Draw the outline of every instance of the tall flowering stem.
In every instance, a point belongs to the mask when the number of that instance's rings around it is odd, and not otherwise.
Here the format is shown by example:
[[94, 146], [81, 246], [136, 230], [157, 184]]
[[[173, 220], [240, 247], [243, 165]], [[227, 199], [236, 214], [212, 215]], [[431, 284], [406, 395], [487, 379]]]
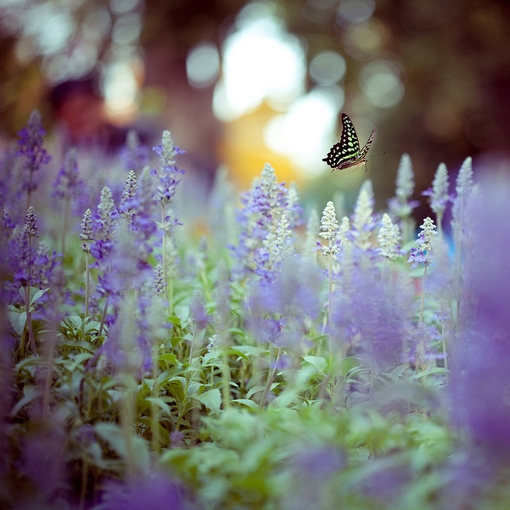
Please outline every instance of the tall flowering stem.
[[409, 154], [403, 154], [401, 158], [397, 172], [395, 197], [388, 201], [389, 211], [392, 217], [400, 221], [402, 226], [402, 236], [405, 243], [412, 238], [412, 234], [414, 226], [414, 222], [411, 216], [412, 210], [418, 205], [417, 201], [411, 200], [415, 188], [414, 174], [411, 160]]
[[111, 261], [114, 245], [114, 232], [117, 228], [117, 224], [116, 220], [117, 214], [111, 190], [107, 187], [103, 187], [101, 197], [96, 216], [93, 223], [94, 233], [94, 240], [90, 246], [90, 253], [96, 258], [96, 264], [103, 272], [103, 277], [101, 281], [100, 279], [102, 291], [105, 297], [104, 306], [99, 329], [98, 336], [102, 334], [106, 318], [108, 308], [112, 292], [111, 283]]
[[333, 321], [332, 320], [332, 307], [333, 285], [333, 260], [340, 250], [338, 235], [339, 231], [339, 225], [337, 220], [335, 207], [332, 201], [329, 201], [324, 210], [322, 216], [320, 230], [321, 228], [320, 236], [328, 241], [327, 247], [318, 242], [318, 246], [323, 255], [328, 257], [328, 344], [330, 360], [332, 361], [333, 352], [332, 337], [331, 333]]
[[381, 255], [385, 260], [384, 270], [389, 272], [390, 267], [389, 263], [396, 260], [401, 254], [400, 248], [401, 240], [400, 230], [397, 224], [393, 224], [390, 217], [387, 213], [384, 213], [381, 222], [382, 224], [378, 234], [379, 251]]
[[70, 149], [66, 156], [64, 165], [59, 172], [53, 185], [54, 189], [53, 194], [56, 198], [63, 200], [64, 204], [64, 208], [63, 223], [61, 239], [61, 253], [65, 254], [67, 232], [69, 227], [70, 206], [71, 200], [77, 196], [80, 187], [83, 183], [79, 178], [76, 153], [75, 149]]
[[24, 294], [26, 318], [26, 324], [28, 332], [30, 345], [35, 357], [37, 355], [31, 312], [31, 291], [32, 269], [32, 238], [37, 236], [37, 219], [33, 208], [31, 205], [27, 211], [25, 218], [25, 222], [22, 235], [28, 245], [26, 253], [27, 259], [25, 262], [27, 271], [26, 283], [24, 287]]
[[[419, 247], [411, 249], [410, 257], [407, 262], [412, 262], [411, 269], [415, 269], [421, 265], [424, 267], [424, 271], [422, 279], [422, 283], [420, 303], [419, 321], [418, 324], [421, 325], [423, 321], [424, 302], [425, 294], [425, 285], [427, 270], [431, 263], [436, 241], [437, 234], [436, 227], [432, 219], [427, 217], [420, 227], [422, 231], [420, 232], [416, 243]], [[423, 339], [420, 338], [419, 353], [423, 358], [424, 350]]]
[[432, 188], [422, 193], [422, 194], [430, 197], [430, 206], [432, 210], [436, 215], [436, 221], [439, 237], [443, 238], [442, 222], [445, 210], [447, 205], [450, 200], [450, 197], [448, 193], [449, 185], [447, 166], [443, 163], [440, 163], [436, 171], [432, 186]]
[[85, 254], [85, 303], [84, 316], [85, 318], [89, 316], [90, 288], [90, 244], [94, 239], [92, 224], [92, 214], [90, 209], [87, 209], [83, 217], [81, 224], [81, 232], [79, 237], [82, 242], [82, 249]]
[[27, 194], [26, 209], [30, 208], [32, 192], [37, 188], [34, 178], [34, 174], [43, 164], [47, 164], [51, 159], [47, 152], [43, 147], [43, 137], [46, 133], [42, 127], [42, 121], [40, 113], [35, 109], [30, 116], [27, 125], [19, 132], [18, 153], [23, 157], [24, 163], [24, 169], [26, 173], [23, 188]]
[[374, 199], [373, 186], [371, 180], [366, 180], [361, 187], [358, 196], [355, 206], [352, 224], [353, 228], [352, 234], [355, 244], [364, 252], [369, 252], [373, 246], [371, 241], [372, 233], [376, 226], [373, 216], [374, 208]]
[[174, 145], [169, 131], [164, 131], [162, 135], [162, 143], [153, 149], [160, 158], [160, 165], [152, 173], [159, 179], [159, 183], [157, 187], [156, 198], [160, 205], [161, 211], [161, 217], [159, 226], [163, 233], [163, 245], [162, 249], [163, 253], [163, 269], [165, 277], [166, 287], [166, 296], [169, 312], [173, 310], [173, 279], [169, 278], [169, 267], [168, 250], [174, 246], [170, 244], [170, 237], [174, 226], [178, 224], [177, 218], [172, 218], [169, 208], [173, 201], [176, 189], [181, 180], [181, 176], [185, 173], [183, 169], [179, 168], [176, 164], [175, 157], [185, 152]]
[[455, 253], [455, 258], [454, 262], [455, 270], [455, 276], [454, 289], [456, 304], [456, 308], [454, 320], [454, 330], [457, 331], [459, 322], [459, 316], [461, 308], [461, 291], [462, 287], [461, 276], [464, 245], [465, 213], [466, 205], [469, 197], [473, 189], [473, 179], [472, 160], [468, 156], [461, 166], [456, 182], [456, 196], [453, 202], [453, 207], [452, 214], [453, 218], [452, 223], [454, 237]]

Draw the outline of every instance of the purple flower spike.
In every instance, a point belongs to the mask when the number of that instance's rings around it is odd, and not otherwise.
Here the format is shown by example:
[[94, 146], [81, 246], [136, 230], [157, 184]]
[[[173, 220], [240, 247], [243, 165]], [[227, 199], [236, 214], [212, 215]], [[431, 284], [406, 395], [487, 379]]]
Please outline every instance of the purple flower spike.
[[149, 162], [149, 151], [148, 147], [140, 142], [138, 134], [135, 130], [130, 130], [127, 135], [125, 147], [121, 151], [120, 156], [123, 161], [125, 169], [129, 171], [135, 171], [138, 175]]
[[24, 169], [28, 172], [22, 188], [30, 194], [37, 186], [33, 179], [33, 173], [40, 168], [43, 164], [47, 164], [51, 159], [47, 152], [43, 147], [43, 137], [46, 133], [42, 127], [42, 122], [40, 113], [35, 109], [31, 114], [28, 121], [27, 126], [22, 129], [19, 133], [18, 152], [24, 159]]
[[79, 177], [77, 162], [76, 152], [74, 149], [70, 149], [67, 153], [65, 160], [64, 166], [61, 168], [53, 185], [54, 190], [52, 195], [62, 200], [68, 199], [77, 198], [80, 193], [80, 189], [83, 184]]

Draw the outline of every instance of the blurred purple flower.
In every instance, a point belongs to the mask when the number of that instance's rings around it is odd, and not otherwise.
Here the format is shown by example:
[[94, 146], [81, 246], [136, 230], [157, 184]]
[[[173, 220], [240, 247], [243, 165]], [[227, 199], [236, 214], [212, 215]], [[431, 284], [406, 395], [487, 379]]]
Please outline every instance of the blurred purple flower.
[[204, 304], [203, 297], [197, 294], [196, 293], [191, 302], [190, 306], [190, 310], [194, 321], [198, 329], [205, 329], [209, 323], [210, 324], [212, 319], [210, 315], [208, 315], [205, 309]]
[[8, 254], [9, 264], [14, 275], [14, 281], [17, 286], [27, 286], [29, 283], [29, 268], [32, 264], [33, 260], [32, 259], [33, 255], [30, 243], [29, 229], [26, 224], [21, 227], [16, 228], [12, 237]]
[[282, 507], [286, 510], [308, 510], [318, 508], [325, 508], [324, 503], [325, 489], [334, 482], [336, 474], [346, 467], [346, 454], [336, 446], [306, 445], [291, 453], [289, 460], [289, 472], [291, 476], [290, 490], [285, 493]]
[[35, 254], [31, 277], [31, 285], [40, 289], [50, 287], [53, 280], [54, 269], [61, 263], [56, 251], [50, 252], [45, 242], [41, 241], [38, 245], [37, 250]]
[[160, 180], [156, 191], [156, 197], [157, 201], [164, 205], [170, 204], [173, 200], [176, 189], [181, 180], [180, 176], [184, 174], [184, 170], [176, 166], [174, 157], [185, 152], [174, 145], [169, 131], [164, 131], [162, 137], [162, 141], [161, 145], [155, 146], [153, 149], [160, 158], [160, 164], [157, 169], [153, 170], [152, 174]]
[[510, 457], [510, 407], [508, 397], [510, 389], [510, 315], [507, 310], [510, 299], [510, 273], [506, 256], [510, 249], [510, 240], [505, 222], [499, 220], [510, 216], [510, 205], [508, 198], [510, 191], [510, 183], [491, 175], [482, 183], [481, 194], [482, 208], [477, 197], [471, 196], [466, 203], [464, 228], [470, 233], [467, 237], [463, 295], [458, 338], [452, 347], [452, 369], [451, 386], [454, 420], [467, 429], [477, 447], [486, 460], [497, 472], [502, 462], [508, 465]]
[[64, 435], [65, 425], [52, 416], [51, 423], [46, 424], [52, 429], [47, 431], [40, 430], [26, 438], [23, 446], [20, 467], [20, 471], [32, 484], [32, 490], [24, 491], [20, 496], [28, 502], [40, 504], [42, 508], [46, 508], [45, 503], [54, 502], [63, 496], [68, 489], [67, 484], [66, 468], [63, 457], [58, 452], [62, 452], [65, 444], [65, 439]]
[[408, 154], [403, 154], [400, 161], [397, 171], [396, 188], [396, 196], [388, 200], [389, 212], [392, 217], [400, 220], [409, 217], [414, 209], [419, 205], [419, 202], [415, 200], [411, 200], [415, 187], [414, 174], [411, 160]]
[[141, 143], [138, 135], [135, 130], [130, 130], [127, 135], [125, 145], [120, 152], [120, 157], [124, 164], [124, 168], [128, 171], [134, 170], [136, 174], [140, 174], [142, 170], [149, 162], [149, 149], [145, 144]]
[[176, 447], [180, 446], [184, 444], [184, 437], [183, 433], [177, 430], [173, 430], [170, 435], [170, 442], [172, 447]]
[[269, 233], [276, 231], [277, 223], [285, 212], [288, 203], [287, 196], [288, 192], [283, 183], [278, 183], [274, 170], [270, 165], [266, 164], [259, 179], [255, 180], [250, 190], [241, 197], [243, 208], [238, 211], [237, 220], [240, 230], [238, 237], [238, 243], [232, 250], [237, 263], [237, 274], [246, 276], [255, 272], [258, 267], [263, 266], [264, 257], [269, 258], [268, 254], [263, 249], [263, 244]]
[[53, 193], [51, 195], [62, 200], [77, 198], [81, 191], [81, 189], [84, 183], [79, 177], [76, 151], [71, 149], [67, 152], [64, 164], [60, 170], [53, 184]]
[[411, 303], [406, 299], [411, 297], [394, 291], [386, 281], [382, 281], [374, 271], [358, 269], [350, 273], [348, 285], [343, 285], [333, 294], [333, 325], [332, 336], [341, 344], [346, 344], [359, 351], [359, 357], [369, 367], [373, 363], [382, 369], [388, 368], [399, 364], [406, 326], [409, 322], [412, 311]]
[[305, 258], [301, 260], [296, 257], [286, 260], [278, 277], [270, 282], [263, 280], [253, 282], [249, 290], [249, 296], [247, 305], [249, 310], [248, 321], [248, 326], [252, 333], [258, 340], [266, 342], [298, 352], [304, 348], [304, 337], [309, 327], [308, 323], [319, 315], [321, 308], [320, 294], [322, 290], [324, 279], [319, 269]]
[[90, 245], [90, 252], [96, 260], [95, 266], [104, 268], [107, 267], [110, 256], [113, 249], [114, 241], [114, 232], [117, 227], [117, 218], [118, 214], [115, 207], [111, 191], [108, 187], [104, 187], [101, 193], [101, 199], [96, 213], [93, 218], [94, 241]]
[[22, 157], [24, 161], [24, 168], [27, 174], [22, 188], [29, 194], [38, 187], [33, 179], [33, 173], [39, 169], [43, 164], [47, 164], [51, 159], [47, 152], [43, 147], [43, 138], [45, 132], [42, 126], [42, 121], [40, 113], [35, 109], [30, 116], [27, 125], [18, 133], [19, 137], [18, 146], [18, 152]]
[[101, 506], [102, 510], [180, 510], [186, 508], [184, 503], [183, 490], [177, 485], [167, 476], [162, 473], [155, 472], [151, 473], [145, 473], [123, 483], [116, 483], [112, 482], [106, 489]]

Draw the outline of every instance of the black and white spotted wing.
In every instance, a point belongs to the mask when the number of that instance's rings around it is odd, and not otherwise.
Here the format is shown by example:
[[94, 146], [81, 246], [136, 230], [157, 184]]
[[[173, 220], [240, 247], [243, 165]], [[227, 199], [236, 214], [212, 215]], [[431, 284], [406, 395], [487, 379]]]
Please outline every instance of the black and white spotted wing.
[[362, 163], [366, 163], [366, 156], [375, 136], [375, 128], [373, 129], [367, 142], [364, 147], [360, 150], [358, 138], [353, 124], [349, 117], [343, 112], [341, 118], [343, 127], [340, 142], [334, 145], [330, 150], [326, 158], [322, 159], [334, 170], [338, 169], [340, 170], [355, 166]]

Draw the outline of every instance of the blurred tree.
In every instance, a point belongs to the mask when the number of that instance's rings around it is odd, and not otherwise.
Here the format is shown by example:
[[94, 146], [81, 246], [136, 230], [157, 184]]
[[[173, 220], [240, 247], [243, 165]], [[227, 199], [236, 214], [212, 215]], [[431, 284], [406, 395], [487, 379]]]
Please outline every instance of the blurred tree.
[[186, 69], [186, 58], [191, 48], [201, 42], [211, 43], [219, 47], [225, 39], [238, 11], [246, 4], [246, 0], [153, 0], [146, 3], [144, 29], [141, 36], [141, 43], [145, 53], [145, 87], [156, 90], [161, 90], [165, 97], [165, 116], [176, 142], [185, 144], [187, 163], [209, 182], [218, 165], [218, 136], [221, 131], [220, 123], [213, 115], [212, 105], [214, 82], [205, 87], [196, 88], [189, 84]]

